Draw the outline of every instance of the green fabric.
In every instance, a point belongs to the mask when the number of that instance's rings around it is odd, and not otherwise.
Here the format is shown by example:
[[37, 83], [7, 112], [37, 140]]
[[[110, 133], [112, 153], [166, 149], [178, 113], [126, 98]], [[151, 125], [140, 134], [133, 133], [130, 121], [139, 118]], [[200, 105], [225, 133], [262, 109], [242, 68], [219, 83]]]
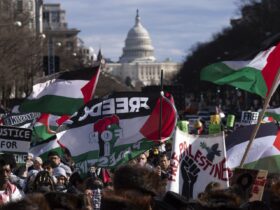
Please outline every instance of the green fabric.
[[264, 158], [258, 160], [247, 164], [244, 164], [244, 168], [253, 169], [259, 169], [266, 170], [270, 173], [279, 173], [280, 165], [280, 155], [273, 155], [275, 156], [271, 156]]
[[70, 98], [59, 96], [51, 95], [47, 95], [35, 100], [30, 100], [26, 99], [21, 105], [19, 109], [20, 109], [20, 112], [35, 112], [48, 113], [61, 116], [62, 115], [71, 115], [79, 109], [84, 103], [83, 99], [81, 98]]
[[230, 85], [255, 94], [259, 95], [264, 98], [266, 95], [267, 91], [267, 87], [263, 77], [260, 70], [255, 69], [250, 67], [246, 67], [236, 70], [232, 69], [224, 63], [215, 63], [210, 65], [203, 68], [200, 74], [200, 79], [203, 80], [207, 81], [212, 82], [219, 85]]

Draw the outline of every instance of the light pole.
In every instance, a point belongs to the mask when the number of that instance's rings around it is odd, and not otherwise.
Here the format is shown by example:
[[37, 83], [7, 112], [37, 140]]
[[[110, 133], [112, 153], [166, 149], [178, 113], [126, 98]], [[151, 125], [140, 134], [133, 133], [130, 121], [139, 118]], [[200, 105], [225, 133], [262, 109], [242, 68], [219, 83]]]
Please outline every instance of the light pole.
[[48, 38], [48, 75], [52, 74], [56, 72], [56, 59], [55, 50], [55, 46], [60, 47], [61, 45], [61, 43], [60, 42], [56, 42], [54, 45], [53, 39], [50, 35]]
[[21, 27], [22, 26], [22, 22], [20, 21], [16, 21], [11, 24], [10, 22], [8, 23], [2, 23], [1, 22], [0, 27], [8, 27], [13, 25], [17, 27]]

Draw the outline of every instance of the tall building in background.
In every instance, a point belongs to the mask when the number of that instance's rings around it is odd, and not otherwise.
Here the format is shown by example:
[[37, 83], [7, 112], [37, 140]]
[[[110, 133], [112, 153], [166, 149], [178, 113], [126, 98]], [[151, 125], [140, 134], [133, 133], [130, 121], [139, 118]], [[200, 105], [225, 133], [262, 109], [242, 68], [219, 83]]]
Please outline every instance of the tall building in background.
[[92, 48], [86, 46], [82, 40], [78, 36], [79, 30], [75, 28], [69, 28], [66, 19], [66, 14], [65, 10], [61, 9], [60, 4], [44, 4], [43, 9], [43, 33], [46, 35], [48, 48], [46, 56], [44, 57], [45, 69], [45, 73], [46, 75], [54, 73], [60, 71], [68, 70], [72, 70], [75, 68], [81, 68], [84, 66], [89, 66], [93, 65], [96, 57]]
[[123, 53], [120, 58], [118, 63], [108, 63], [106, 66], [106, 71], [120, 79], [124, 83], [137, 89], [139, 89], [144, 86], [153, 85], [159, 85], [160, 83], [161, 70], [163, 70], [164, 78], [167, 81], [171, 80], [174, 75], [180, 70], [181, 64], [172, 62], [168, 59], [162, 62], [157, 62], [154, 53], [154, 48], [152, 45], [152, 41], [148, 31], [141, 23], [140, 18], [139, 11], [137, 10], [134, 26], [130, 29], [125, 40], [125, 45], [123, 49]]
[[47, 54], [44, 58], [45, 68], [45, 74], [51, 74], [60, 71], [60, 67], [61, 68], [66, 71], [67, 67], [63, 66], [62, 59], [64, 57], [70, 60], [74, 59], [75, 54], [78, 50], [77, 45], [78, 47], [78, 36], [77, 36], [80, 31], [74, 28], [69, 28], [65, 16], [65, 10], [61, 9], [60, 4], [43, 4], [43, 32], [46, 36], [47, 40]]

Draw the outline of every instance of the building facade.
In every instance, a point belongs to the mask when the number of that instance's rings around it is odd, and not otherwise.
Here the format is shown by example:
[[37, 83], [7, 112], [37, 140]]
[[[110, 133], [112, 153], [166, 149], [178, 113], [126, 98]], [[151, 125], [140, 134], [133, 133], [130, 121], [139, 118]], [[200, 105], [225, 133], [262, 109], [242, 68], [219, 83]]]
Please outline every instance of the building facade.
[[166, 60], [162, 62], [157, 61], [154, 55], [154, 48], [149, 34], [146, 28], [141, 24], [139, 12], [137, 9], [134, 26], [130, 29], [125, 40], [125, 45], [123, 49], [123, 53], [117, 63], [108, 63], [106, 66], [105, 71], [115, 76], [128, 85], [137, 88], [141, 88], [142, 86], [155, 85], [159, 85], [161, 76], [161, 70], [163, 70], [163, 76], [165, 81], [171, 80], [178, 72], [181, 66], [181, 64], [173, 62]]

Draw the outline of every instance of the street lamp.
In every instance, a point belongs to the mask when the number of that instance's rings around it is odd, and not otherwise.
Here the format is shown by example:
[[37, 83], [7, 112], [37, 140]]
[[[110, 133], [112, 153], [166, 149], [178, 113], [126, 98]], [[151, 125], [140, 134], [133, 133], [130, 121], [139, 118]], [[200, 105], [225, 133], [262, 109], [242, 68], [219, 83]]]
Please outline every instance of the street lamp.
[[48, 75], [52, 74], [56, 72], [56, 63], [57, 59], [56, 61], [55, 50], [55, 46], [60, 47], [62, 45], [61, 42], [56, 42], [56, 43], [54, 46], [53, 40], [51, 36], [49, 36], [48, 43]]
[[14, 24], [15, 26], [20, 27], [22, 26], [22, 22], [18, 21], [15, 21]]
[[[19, 27], [23, 26], [22, 25], [22, 22], [20, 21], [17, 21], [13, 22], [13, 24], [14, 26]], [[9, 23], [2, 23], [1, 22], [0, 27], [12, 26], [12, 25], [9, 21]]]

